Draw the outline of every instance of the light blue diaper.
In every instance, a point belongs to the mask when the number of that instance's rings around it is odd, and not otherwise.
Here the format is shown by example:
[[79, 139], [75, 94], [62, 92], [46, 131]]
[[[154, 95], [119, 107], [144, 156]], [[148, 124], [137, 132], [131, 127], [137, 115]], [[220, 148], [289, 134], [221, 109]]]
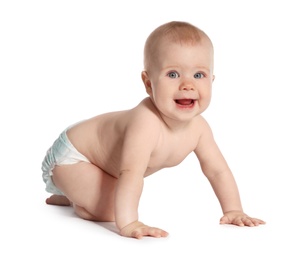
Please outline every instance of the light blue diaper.
[[76, 149], [71, 143], [68, 138], [66, 134], [67, 129], [62, 132], [58, 138], [48, 150], [44, 159], [42, 163], [42, 167], [41, 167], [43, 174], [42, 173], [43, 180], [46, 184], [46, 191], [50, 193], [60, 195], [64, 195], [54, 184], [51, 177], [53, 175], [52, 171], [56, 165], [65, 165], [74, 164], [82, 161], [89, 162], [89, 161], [86, 157], [76, 150]]

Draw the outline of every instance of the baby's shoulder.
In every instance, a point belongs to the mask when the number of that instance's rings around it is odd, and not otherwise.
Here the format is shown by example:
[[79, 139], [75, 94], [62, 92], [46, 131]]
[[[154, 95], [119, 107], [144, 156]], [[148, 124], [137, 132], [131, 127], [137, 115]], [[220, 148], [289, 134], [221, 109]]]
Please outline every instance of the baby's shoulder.
[[210, 128], [209, 124], [205, 118], [201, 115], [199, 115], [195, 117], [192, 121], [191, 125], [192, 129], [196, 130], [194, 131], [200, 130], [198, 131], [203, 131], [209, 128]]
[[132, 109], [127, 111], [118, 119], [119, 123], [124, 129], [124, 136], [129, 136], [130, 138], [134, 138], [141, 139], [154, 142], [158, 139], [160, 135], [162, 130], [160, 118], [159, 119], [158, 115], [150, 105], [150, 103], [145, 99]]
[[152, 103], [148, 98], [146, 98], [140, 102], [137, 106], [132, 109], [128, 111], [126, 116], [128, 116], [129, 120], [133, 123], [144, 125], [160, 124], [160, 116], [156, 109]]

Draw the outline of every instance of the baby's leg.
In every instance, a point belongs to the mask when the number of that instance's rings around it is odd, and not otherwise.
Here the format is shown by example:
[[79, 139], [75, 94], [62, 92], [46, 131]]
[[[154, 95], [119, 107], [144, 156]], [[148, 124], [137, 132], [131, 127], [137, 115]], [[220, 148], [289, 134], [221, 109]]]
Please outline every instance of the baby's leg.
[[93, 164], [85, 162], [80, 162], [80, 163], [69, 165], [56, 166], [53, 171], [53, 176], [52, 176], [54, 183], [65, 195], [64, 197], [51, 197], [50, 201], [58, 205], [66, 199], [71, 202], [75, 210], [76, 214], [85, 219], [97, 221], [115, 221], [114, 212], [114, 197], [117, 179], [108, 174]]

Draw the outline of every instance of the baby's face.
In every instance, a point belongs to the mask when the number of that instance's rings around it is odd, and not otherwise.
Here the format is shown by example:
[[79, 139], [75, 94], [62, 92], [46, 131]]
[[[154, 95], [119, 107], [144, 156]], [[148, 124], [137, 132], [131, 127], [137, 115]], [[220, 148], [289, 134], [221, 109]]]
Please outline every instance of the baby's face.
[[159, 50], [150, 70], [147, 74], [150, 87], [147, 86], [147, 92], [150, 96], [152, 100], [163, 116], [176, 120], [189, 120], [193, 117], [203, 112], [208, 106], [210, 102], [212, 83], [214, 78], [213, 73], [213, 51], [212, 46], [208, 41], [204, 40], [200, 43], [193, 44], [184, 44], [163, 42], [159, 46]]

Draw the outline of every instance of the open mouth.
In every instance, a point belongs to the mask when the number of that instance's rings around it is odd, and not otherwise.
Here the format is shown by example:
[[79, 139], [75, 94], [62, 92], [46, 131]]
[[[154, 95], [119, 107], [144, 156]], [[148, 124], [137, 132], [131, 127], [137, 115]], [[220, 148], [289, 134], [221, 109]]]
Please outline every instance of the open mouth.
[[193, 107], [193, 106], [195, 102], [195, 100], [193, 99], [176, 99], [175, 101], [178, 106], [180, 107], [189, 108]]

